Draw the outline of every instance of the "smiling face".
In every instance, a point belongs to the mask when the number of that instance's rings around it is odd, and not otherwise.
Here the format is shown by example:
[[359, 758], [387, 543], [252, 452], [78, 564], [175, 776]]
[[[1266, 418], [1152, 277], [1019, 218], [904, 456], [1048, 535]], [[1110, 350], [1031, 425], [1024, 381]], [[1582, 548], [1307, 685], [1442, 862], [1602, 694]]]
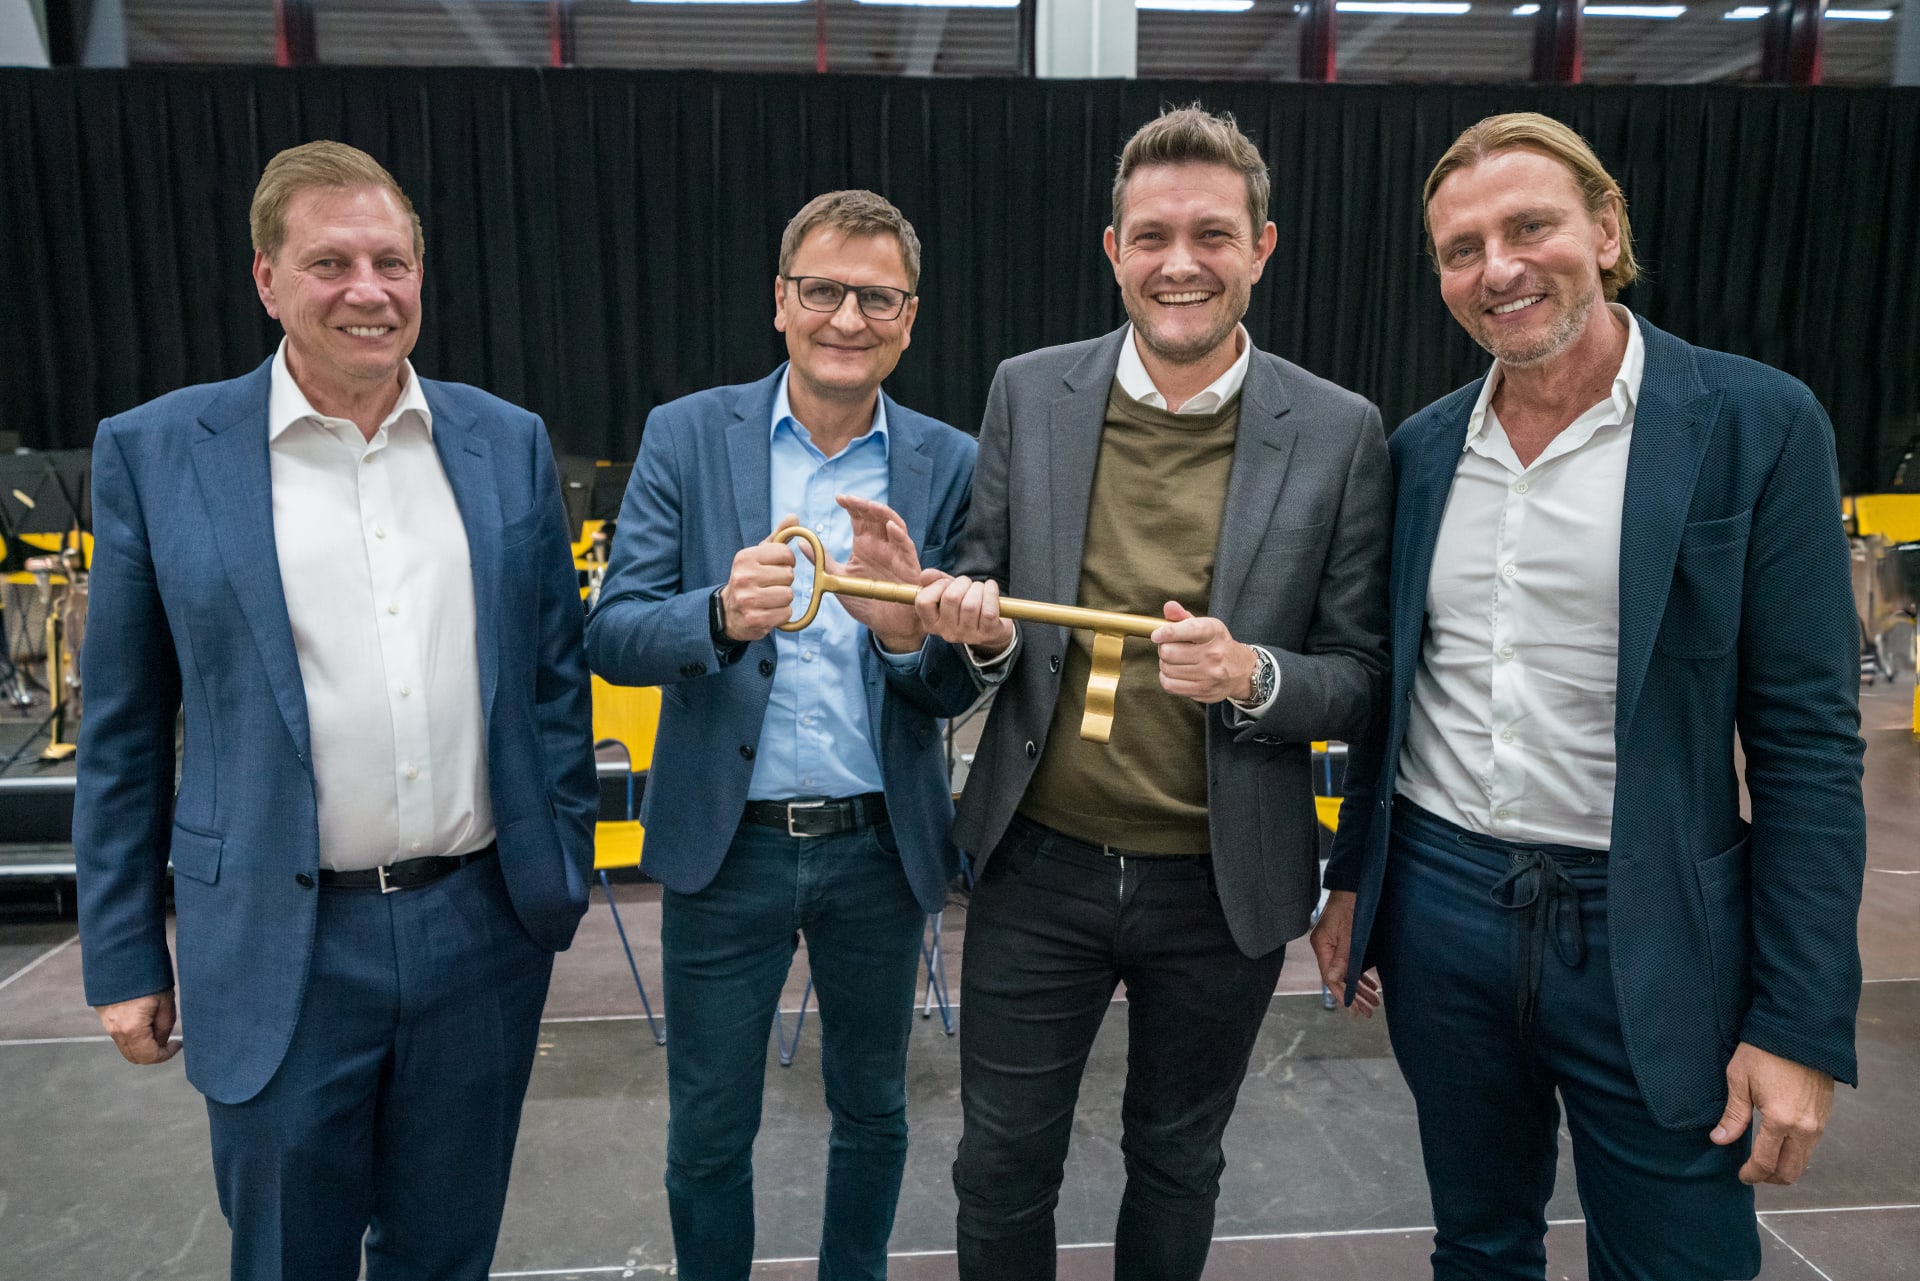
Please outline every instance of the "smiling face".
[[[894, 369], [909, 342], [919, 299], [910, 297], [898, 318], [877, 321], [860, 311], [855, 293], [849, 290], [835, 312], [812, 311], [800, 305], [795, 282], [775, 278], [775, 328], [784, 334], [791, 363], [789, 378], [800, 380], [809, 395], [845, 403], [870, 397]], [[911, 287], [899, 243], [891, 234], [852, 236], [825, 224], [810, 231], [795, 252], [786, 274], [795, 277], [824, 277], [850, 286], [881, 285], [907, 292]]]
[[395, 381], [418, 336], [423, 266], [415, 251], [412, 220], [387, 189], [371, 187], [313, 188], [298, 192], [287, 204], [284, 239], [272, 258], [257, 251], [252, 272], [263, 304], [286, 331], [289, 371], [318, 409], [321, 401], [355, 400], [386, 381]]
[[1611, 206], [1596, 216], [1588, 210], [1570, 171], [1557, 161], [1532, 150], [1508, 150], [1451, 173], [1435, 191], [1428, 210], [1443, 297], [1452, 313], [1473, 339], [1505, 366], [1521, 368], [1545, 363], [1569, 349], [1605, 309], [1601, 273], [1617, 261], [1622, 250], [1617, 216]]
[[1126, 310], [1145, 349], [1171, 365], [1202, 364], [1233, 344], [1235, 329], [1246, 311], [1252, 284], [1259, 279], [1277, 236], [1270, 221], [1257, 231], [1251, 226], [1246, 181], [1240, 173], [1220, 164], [1184, 163], [1141, 167], [1128, 177], [1122, 226], [1107, 228], [1104, 241]]

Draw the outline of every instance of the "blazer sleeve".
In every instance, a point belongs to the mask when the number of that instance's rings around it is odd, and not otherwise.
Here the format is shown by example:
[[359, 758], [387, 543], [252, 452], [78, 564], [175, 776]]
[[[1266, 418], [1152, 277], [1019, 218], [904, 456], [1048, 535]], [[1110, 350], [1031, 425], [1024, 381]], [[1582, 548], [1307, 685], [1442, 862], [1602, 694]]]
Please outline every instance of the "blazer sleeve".
[[[661, 686], [716, 672], [724, 665], [709, 630], [709, 598], [724, 582], [686, 584], [682, 579], [684, 510], [691, 497], [678, 454], [675, 422], [666, 406], [649, 414], [637, 460], [624, 496], [609, 565], [598, 603], [587, 623], [587, 652], [593, 670], [612, 683], [635, 686]], [[729, 663], [745, 650], [743, 646], [725, 658]]]
[[[881, 668], [890, 690], [909, 704], [935, 718], [954, 718], [965, 712], [980, 696], [971, 668], [958, 648], [930, 636], [923, 646], [917, 664], [902, 667], [883, 661]], [[923, 566], [953, 573], [960, 541], [968, 524], [977, 453], [974, 440], [943, 425], [936, 429], [949, 437], [940, 452], [933, 488], [939, 495], [928, 521], [922, 552], [932, 549], [932, 554], [923, 558]]]
[[175, 729], [181, 702], [181, 676], [158, 585], [137, 489], [113, 420], [102, 422], [95, 440], [91, 485], [95, 542], [90, 572], [88, 632], [81, 656], [87, 703], [79, 740], [74, 821], [78, 908], [86, 1001], [97, 1007], [172, 989], [174, 982], [165, 924], [166, 880], [175, 780]]
[[533, 494], [546, 511], [540, 536], [540, 610], [535, 697], [535, 713], [549, 789], [566, 854], [586, 879], [593, 862], [593, 829], [599, 805], [592, 742], [591, 690], [583, 644], [582, 609], [562, 493], [551, 445], [543, 424], [536, 417], [533, 435]]
[[1855, 1021], [1862, 979], [1856, 931], [1865, 865], [1866, 830], [1861, 786], [1864, 744], [1859, 734], [1857, 617], [1851, 594], [1850, 553], [1838, 516], [1840, 495], [1831, 424], [1806, 390], [1777, 460], [1753, 510], [1738, 642], [1739, 681], [1736, 713], [1751, 806], [1750, 861], [1752, 1000], [1741, 1034], [1744, 1042], [1856, 1084]]
[[1238, 737], [1269, 735], [1292, 741], [1333, 738], [1351, 741], [1364, 735], [1385, 678], [1389, 540], [1392, 508], [1392, 475], [1379, 411], [1368, 403], [1357, 431], [1308, 629], [1298, 651], [1269, 646], [1278, 664], [1280, 679], [1275, 699], [1264, 712], [1238, 728]]
[[[1011, 449], [1011, 410], [1007, 366], [1004, 362], [997, 370], [990, 389], [979, 438], [965, 520], [949, 572], [977, 580], [993, 579], [1004, 594], [1008, 590], [1011, 534], [1008, 489]], [[929, 638], [925, 661], [966, 673], [967, 701], [940, 715], [955, 716], [966, 710], [986, 688], [1001, 683], [1020, 658], [1018, 651], [990, 679], [983, 676], [961, 647], [936, 638]], [[1023, 649], [1016, 630], [1015, 651]]]

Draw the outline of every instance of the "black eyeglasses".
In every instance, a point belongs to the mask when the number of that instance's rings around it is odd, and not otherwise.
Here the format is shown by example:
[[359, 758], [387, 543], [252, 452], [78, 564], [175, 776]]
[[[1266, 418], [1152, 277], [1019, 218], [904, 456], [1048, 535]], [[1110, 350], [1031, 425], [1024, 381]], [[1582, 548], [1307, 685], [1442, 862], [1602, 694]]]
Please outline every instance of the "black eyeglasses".
[[830, 278], [782, 275], [781, 279], [795, 284], [798, 301], [805, 309], [830, 313], [838, 311], [849, 291], [854, 293], [859, 311], [869, 318], [877, 320], [893, 320], [900, 316], [907, 302], [913, 295], [901, 289], [879, 285], [850, 285]]

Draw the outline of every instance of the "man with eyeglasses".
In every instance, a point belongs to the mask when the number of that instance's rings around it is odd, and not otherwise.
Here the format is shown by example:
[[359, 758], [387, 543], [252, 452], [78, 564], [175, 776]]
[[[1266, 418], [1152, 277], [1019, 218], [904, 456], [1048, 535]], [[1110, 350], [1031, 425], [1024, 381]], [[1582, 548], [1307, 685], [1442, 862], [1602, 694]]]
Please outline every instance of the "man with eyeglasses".
[[663, 884], [662, 945], [670, 1039], [667, 1189], [680, 1277], [696, 1281], [746, 1281], [753, 1258], [752, 1146], [759, 1123], [769, 1028], [802, 932], [820, 1013], [823, 1078], [831, 1122], [820, 1274], [881, 1280], [907, 1146], [905, 1062], [922, 932], [959, 864], [947, 836], [953, 812], [934, 690], [972, 696], [967, 671], [944, 647], [921, 664], [922, 633], [912, 607], [829, 597], [805, 632], [778, 632], [813, 570], [770, 532], [800, 522], [819, 534], [834, 570], [918, 581], [920, 565], [945, 566], [967, 509], [976, 446], [963, 432], [902, 407], [879, 390], [911, 339], [921, 250], [913, 228], [893, 205], [869, 191], [840, 191], [814, 198], [790, 221], [781, 243], [773, 319], [791, 359], [758, 383], [712, 389], [659, 407], [649, 417], [622, 510], [604, 589], [587, 628], [591, 666], [612, 683], [663, 687], [661, 720], [643, 811], [647, 871]]

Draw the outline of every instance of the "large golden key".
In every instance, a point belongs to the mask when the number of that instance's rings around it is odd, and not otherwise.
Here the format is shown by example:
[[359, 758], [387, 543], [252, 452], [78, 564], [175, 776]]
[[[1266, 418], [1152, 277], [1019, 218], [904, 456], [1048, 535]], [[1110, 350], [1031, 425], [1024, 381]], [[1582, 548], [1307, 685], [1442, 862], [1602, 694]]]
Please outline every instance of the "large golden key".
[[[1089, 630], [1095, 634], [1080, 737], [1103, 745], [1110, 740], [1125, 637], [1147, 637], [1166, 621], [1148, 616], [1002, 597], [999, 601], [999, 611], [1003, 617]], [[847, 577], [824, 572], [825, 553], [817, 534], [803, 526], [793, 525], [775, 531], [773, 538], [784, 543], [799, 538], [808, 545], [815, 568], [814, 587], [802, 616], [779, 625], [781, 630], [798, 631], [814, 622], [824, 592], [901, 604], [913, 604], [921, 590], [914, 585]]]

